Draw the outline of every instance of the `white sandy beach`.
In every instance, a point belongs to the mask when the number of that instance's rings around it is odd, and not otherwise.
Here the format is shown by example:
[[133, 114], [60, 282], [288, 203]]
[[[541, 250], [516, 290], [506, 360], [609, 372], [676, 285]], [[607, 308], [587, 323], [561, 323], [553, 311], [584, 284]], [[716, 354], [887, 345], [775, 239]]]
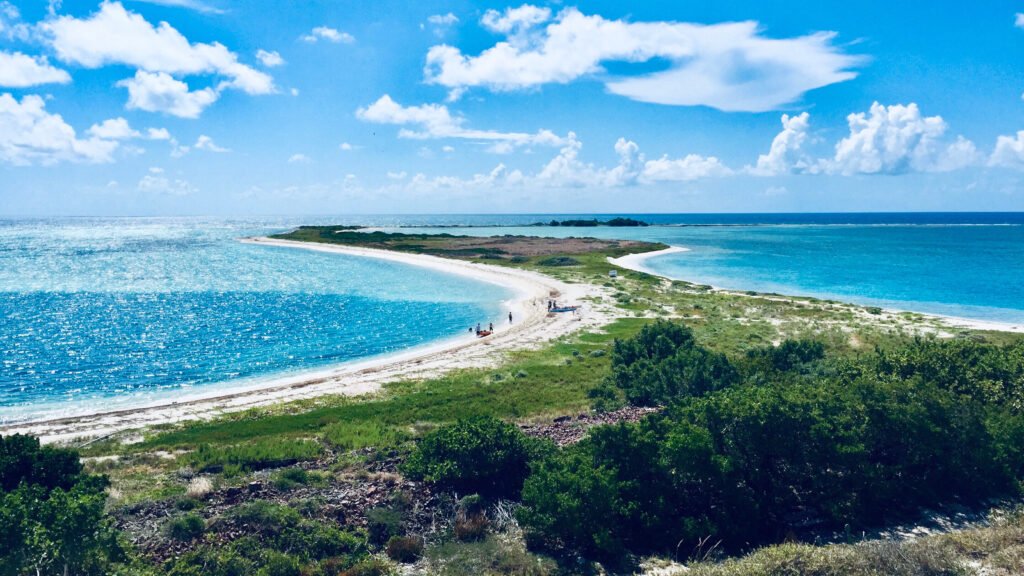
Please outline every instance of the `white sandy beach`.
[[[934, 320], [943, 327], [951, 329], [962, 329], [1024, 333], [1024, 326], [1011, 323], [981, 320], [891, 308], [884, 308], [883, 311], [889, 316], [893, 316], [908, 312], [919, 315], [925, 318]], [[629, 255], [617, 258], [608, 258], [609, 263], [627, 269], [648, 274], [670, 280], [677, 280], [662, 274], [658, 273], [647, 266], [647, 261], [653, 258], [669, 254], [687, 252], [689, 248], [678, 246], [672, 246], [662, 250]], [[711, 285], [712, 290], [738, 296], [746, 296], [745, 292]], [[784, 301], [794, 301], [790, 298], [781, 296], [758, 295], [758, 297]]]
[[[602, 304], [605, 289], [587, 284], [567, 284], [541, 274], [520, 270], [435, 257], [379, 250], [251, 237], [243, 242], [383, 259], [468, 277], [509, 288], [517, 295], [504, 304], [513, 315], [514, 323], [498, 322], [493, 335], [483, 338], [468, 334], [396, 353], [284, 378], [233, 386], [229, 383], [204, 387], [199, 393], [177, 396], [174, 402], [167, 401], [112, 411], [100, 407], [92, 414], [0, 426], [1, 434], [25, 433], [37, 435], [45, 442], [66, 442], [105, 437], [116, 433], [151, 425], [212, 418], [218, 415], [281, 402], [337, 394], [356, 396], [376, 392], [386, 382], [434, 377], [457, 369], [490, 367], [499, 364], [505, 351], [531, 348], [584, 327], [603, 326], [614, 318], [610, 305]], [[546, 304], [549, 297], [583, 306], [581, 314], [548, 314]]]

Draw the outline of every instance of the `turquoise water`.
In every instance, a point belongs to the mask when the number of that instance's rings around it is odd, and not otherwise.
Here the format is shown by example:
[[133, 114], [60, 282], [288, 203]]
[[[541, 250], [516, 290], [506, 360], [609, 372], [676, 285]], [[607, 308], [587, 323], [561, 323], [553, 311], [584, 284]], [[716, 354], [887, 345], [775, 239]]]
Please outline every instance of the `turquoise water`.
[[386, 261], [286, 248], [241, 244], [238, 237], [290, 229], [291, 223], [229, 222], [218, 220], [127, 219], [0, 222], [0, 404], [0, 422], [126, 407], [205, 390], [209, 387], [277, 377], [396, 351], [463, 334], [469, 325], [500, 319], [502, 302], [513, 295], [502, 287]]
[[[666, 276], [730, 288], [816, 296], [917, 311], [1024, 324], [1024, 214], [632, 215], [659, 225], [643, 228], [568, 228], [525, 226], [565, 215], [356, 216], [255, 222], [200, 219], [120, 219], [0, 220], [0, 422], [127, 407], [262, 381], [413, 347], [462, 334], [467, 326], [498, 319], [509, 293], [500, 287], [390, 262], [293, 249], [242, 244], [239, 237], [285, 230], [306, 222], [428, 227], [402, 229], [484, 235], [515, 234], [643, 239], [687, 247], [691, 251], [650, 259], [647, 266]], [[461, 224], [475, 227], [436, 228]]]
[[[978, 214], [859, 214], [633, 215], [640, 219], [661, 224], [643, 228], [571, 228], [518, 226], [462, 228], [445, 232], [485, 235], [512, 234], [559, 236], [589, 236], [657, 241], [690, 250], [649, 259], [646, 264], [651, 270], [669, 277], [734, 289], [821, 297], [915, 311], [1024, 325], [1024, 213], [982, 213]], [[518, 216], [516, 223], [543, 221], [543, 216]]]

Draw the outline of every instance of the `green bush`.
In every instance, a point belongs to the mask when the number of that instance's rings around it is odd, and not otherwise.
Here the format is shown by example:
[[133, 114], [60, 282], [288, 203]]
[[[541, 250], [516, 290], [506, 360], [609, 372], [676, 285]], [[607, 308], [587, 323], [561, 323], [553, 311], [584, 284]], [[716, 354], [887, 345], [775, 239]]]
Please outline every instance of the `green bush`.
[[164, 529], [167, 536], [172, 539], [182, 541], [188, 541], [193, 540], [201, 536], [205, 530], [205, 522], [202, 517], [192, 513], [173, 518], [165, 524]]
[[367, 513], [367, 524], [370, 541], [375, 544], [381, 545], [387, 542], [390, 538], [401, 535], [403, 531], [402, 526], [402, 516], [400, 511], [391, 508], [380, 507], [371, 509]]
[[412, 563], [418, 560], [422, 556], [423, 550], [423, 539], [417, 536], [393, 536], [388, 541], [386, 545], [386, 553], [389, 558], [398, 562], [405, 563]]
[[274, 486], [282, 490], [288, 490], [301, 485], [307, 485], [310, 481], [310, 476], [309, 472], [301, 468], [287, 468], [274, 475], [273, 482]]
[[489, 416], [479, 416], [444, 426], [426, 435], [419, 443], [404, 465], [405, 472], [411, 477], [425, 480], [462, 493], [477, 493], [493, 496], [516, 496], [528, 472], [532, 454], [541, 448], [535, 442], [523, 435], [516, 427]]
[[541, 266], [552, 267], [560, 267], [575, 266], [581, 264], [578, 260], [574, 258], [566, 256], [560, 256], [556, 257], [550, 257], [538, 261], [537, 264]]
[[85, 575], [106, 573], [113, 562], [123, 558], [111, 520], [104, 514], [106, 477], [83, 474], [77, 452], [41, 446], [37, 438], [21, 435], [0, 436], [0, 560], [0, 574], [18, 574], [57, 575], [71, 573]]
[[726, 387], [738, 381], [740, 375], [724, 355], [709, 351], [697, 345], [691, 331], [682, 325], [665, 321], [658, 321], [642, 328], [635, 337], [624, 340], [616, 340], [612, 353], [612, 375], [609, 381], [622, 391], [629, 403], [641, 406], [663, 405], [681, 398], [700, 395]]
[[[860, 530], [910, 518], [923, 508], [953, 501], [967, 503], [1016, 492], [1024, 475], [1024, 412], [1019, 402], [1024, 372], [1024, 344], [1001, 347], [970, 341], [921, 341], [856, 360], [822, 358], [825, 349], [814, 343], [800, 342], [746, 356], [744, 370], [732, 370], [728, 386], [706, 386], [704, 394], [677, 394], [667, 409], [638, 423], [595, 428], [584, 442], [565, 448], [536, 465], [523, 486], [521, 520], [532, 542], [548, 547], [572, 549], [598, 559], [617, 559], [627, 551], [672, 553], [681, 543], [691, 546], [709, 536], [726, 550], [746, 549], [755, 544], [782, 541], [787, 535], [845, 528]], [[619, 366], [643, 366], [633, 374], [651, 380], [646, 390], [682, 389], [663, 382], [674, 377], [664, 368], [680, 359], [680, 349], [702, 366], [687, 332], [660, 326], [615, 347]]]

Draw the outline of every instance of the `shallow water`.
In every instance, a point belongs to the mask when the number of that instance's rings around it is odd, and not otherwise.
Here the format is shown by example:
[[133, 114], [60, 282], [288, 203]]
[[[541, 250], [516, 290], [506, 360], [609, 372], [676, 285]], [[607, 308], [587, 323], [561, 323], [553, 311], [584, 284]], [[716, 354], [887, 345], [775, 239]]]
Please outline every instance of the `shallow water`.
[[[464, 228], [447, 232], [485, 235], [505, 233], [556, 236], [590, 236], [657, 241], [691, 250], [652, 258], [645, 263], [651, 270], [669, 277], [734, 289], [820, 297], [915, 311], [1018, 324], [1024, 323], [1024, 213], [939, 214], [839, 214], [633, 215], [639, 219], [660, 225], [641, 228], [577, 228], [517, 226]], [[546, 216], [516, 216], [515, 224], [551, 220]]]
[[498, 319], [509, 292], [502, 287], [393, 262], [302, 250], [238, 243], [238, 237], [288, 229], [285, 224], [179, 219], [0, 221], [0, 418], [7, 421], [70, 414], [94, 409], [99, 402], [106, 409], [122, 408], [226, 383], [276, 377], [400, 350], [461, 334], [469, 325]]

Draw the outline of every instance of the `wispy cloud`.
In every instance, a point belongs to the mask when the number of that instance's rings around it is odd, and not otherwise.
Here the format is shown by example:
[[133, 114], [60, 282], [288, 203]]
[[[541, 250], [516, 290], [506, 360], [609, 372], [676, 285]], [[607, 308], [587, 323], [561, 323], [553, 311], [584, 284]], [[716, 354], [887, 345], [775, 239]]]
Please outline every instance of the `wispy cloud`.
[[131, 0], [137, 2], [167, 6], [184, 8], [207, 14], [224, 14], [226, 11], [208, 2], [201, 0]]

